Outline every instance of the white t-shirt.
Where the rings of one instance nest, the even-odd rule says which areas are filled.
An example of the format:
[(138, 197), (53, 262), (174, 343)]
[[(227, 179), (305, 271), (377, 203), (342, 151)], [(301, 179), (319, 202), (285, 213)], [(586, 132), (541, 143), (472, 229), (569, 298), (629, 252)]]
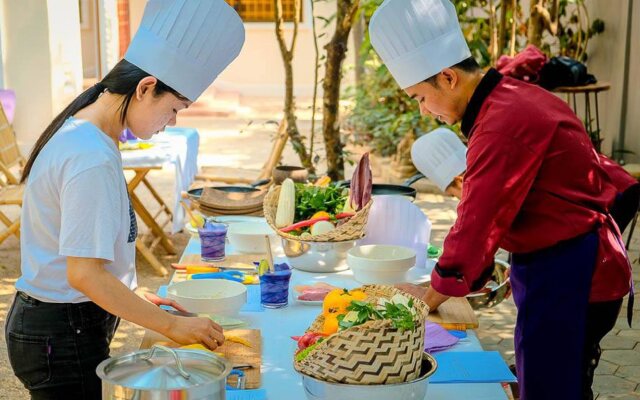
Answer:
[(41, 301), (60, 303), (76, 303), (90, 301), (84, 294), (72, 288), (67, 281), (67, 256), (105, 259), (105, 268), (132, 290), (137, 286), (135, 266), (135, 240), (137, 228), (127, 191), (120, 153), (113, 140), (91, 123), (70, 117), (45, 146), (34, 163), (25, 188), (21, 222), (21, 265), (22, 275), (16, 283), (16, 288)]

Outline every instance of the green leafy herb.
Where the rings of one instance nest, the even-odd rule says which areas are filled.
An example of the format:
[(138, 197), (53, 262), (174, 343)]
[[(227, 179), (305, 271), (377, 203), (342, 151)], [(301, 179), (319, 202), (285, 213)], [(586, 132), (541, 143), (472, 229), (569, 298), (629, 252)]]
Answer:
[(348, 328), (359, 325), (371, 320), (388, 319), (392, 321), (392, 326), (397, 329), (403, 330), (411, 330), (415, 329), (415, 318), (414, 314), (411, 310), (413, 306), (413, 300), (408, 300), (408, 307), (402, 304), (387, 302), (382, 309), (378, 309), (373, 305), (367, 302), (353, 300), (347, 309), (349, 313), (345, 315), (339, 315), (337, 318), (340, 331)]
[(347, 199), (347, 191), (343, 188), (330, 185), (327, 187), (319, 187), (300, 184), (296, 184), (296, 202), (295, 221), (302, 221), (310, 219), (317, 211), (325, 211), (332, 215), (340, 213)]

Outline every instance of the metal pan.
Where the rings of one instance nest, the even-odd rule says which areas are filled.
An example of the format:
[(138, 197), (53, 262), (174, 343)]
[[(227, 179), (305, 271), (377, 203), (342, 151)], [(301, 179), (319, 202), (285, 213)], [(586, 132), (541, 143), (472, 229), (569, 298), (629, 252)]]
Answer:
[[(266, 185), (272, 181), (269, 179), (264, 179), (252, 183), (248, 186), (212, 186), (212, 188), (225, 192), (230, 193), (247, 193), (258, 192), (264, 189), (258, 187)], [(200, 198), (204, 189), (205, 188), (195, 188), (187, 191), (187, 195), (190, 200), (198, 201)]]
[[(372, 196), (381, 195), (395, 195), (411, 197), (413, 199), (415, 199), (417, 194), (416, 189), (411, 187), (410, 185), (425, 177), (421, 174), (417, 174), (408, 179), (401, 184), (378, 184), (374, 183), (372, 186)], [(344, 181), (338, 183), (339, 186), (350, 187), (350, 180)]]

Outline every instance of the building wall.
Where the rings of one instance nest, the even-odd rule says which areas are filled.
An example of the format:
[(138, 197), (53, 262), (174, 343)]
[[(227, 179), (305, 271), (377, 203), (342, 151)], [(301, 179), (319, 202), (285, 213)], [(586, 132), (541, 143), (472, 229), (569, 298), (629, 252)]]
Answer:
[[(244, 46), (238, 58), (224, 71), (220, 75), (212, 86), (219, 90), (236, 92), (248, 96), (282, 96), (284, 92), (284, 69), (280, 51), (275, 34), (275, 23), (245, 23), (246, 36)], [(293, 70), (296, 95), (301, 96), (311, 96), (313, 89), (314, 68), (315, 56), (311, 18), (310, 0), (303, 0), (303, 8), (304, 16), (303, 21), (300, 25), (293, 63)], [(146, 0), (130, 0), (130, 22), (132, 38), (141, 20)], [(329, 2), (315, 2), (315, 14), (329, 18), (335, 11), (335, 1)], [(320, 40), (319, 46), (321, 55), (325, 53), (323, 46), (330, 40), (333, 29), (333, 25), (323, 30), (324, 22), (318, 21), (319, 34), (326, 33)], [(353, 65), (354, 54), (351, 41), (350, 49), (347, 55), (346, 63)], [(285, 34), (289, 44), (292, 31), (292, 24), (285, 23)], [(346, 85), (353, 81), (351, 73), (347, 73), (345, 77)], [(320, 74), (320, 79), (323, 73), (322, 68)]]
[(98, 28), (97, 19), (96, 0), (80, 0), (86, 8), (82, 10), (83, 20), (81, 24), (81, 35), (82, 57), (84, 68), (84, 78), (98, 78), (100, 69), (99, 47), (97, 38), (98, 33), (97, 32)]
[[(623, 82), (625, 46), (627, 27), (627, 12), (628, 0), (619, 0), (616, 7), (612, 7), (609, 1), (588, 0), (589, 15), (593, 18), (602, 18), (605, 22), (605, 32), (590, 41), (588, 50), (589, 58), (587, 63), (589, 71), (595, 75), (600, 81), (607, 81), (611, 83), (611, 89), (599, 96), (601, 128), (604, 139), (602, 150), (609, 155), (621, 130), (621, 115), (623, 99)], [(635, 2), (633, 8), (629, 80), (628, 87), (625, 148), (637, 154), (624, 156), (629, 162), (640, 162), (640, 80), (636, 77), (640, 76), (640, 3)]]
[(5, 86), (16, 91), (17, 102), (14, 126), (20, 143), (29, 148), (57, 112), (80, 91), (82, 82), (79, 33), (78, 3), (73, 0), (25, 0), (21, 1), (3, 0), (4, 15), (1, 22), (4, 32), (3, 45)]
[(5, 60), (3, 44), (5, 40), (5, 27), (2, 21), (4, 21), (4, 2), (0, 0), (0, 88), (5, 88), (4, 81), (5, 83), (4, 72), (4, 58)]

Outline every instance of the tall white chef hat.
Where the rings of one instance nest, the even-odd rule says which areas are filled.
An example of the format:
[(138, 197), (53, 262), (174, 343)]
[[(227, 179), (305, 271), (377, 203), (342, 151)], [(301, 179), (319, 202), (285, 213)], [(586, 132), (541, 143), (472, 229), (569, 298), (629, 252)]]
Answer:
[(463, 173), (466, 169), (466, 147), (454, 132), (446, 128), (438, 128), (422, 136), (414, 142), (411, 152), (412, 160), (414, 164), (419, 171), (433, 182), (443, 191), (451, 184), (455, 177)]
[(385, 0), (377, 9), (370, 21), (369, 30), (371, 43), (401, 88), (405, 89), (439, 73), (442, 69), (450, 67), (470, 57), (470, 52), (461, 30), (454, 5), (448, 0)]
[(140, 26), (125, 55), (125, 59), (158, 79), (190, 100), (195, 101), (214, 80), (238, 55), (245, 39), (243, 22), (234, 9), (223, 0), (148, 0)]

